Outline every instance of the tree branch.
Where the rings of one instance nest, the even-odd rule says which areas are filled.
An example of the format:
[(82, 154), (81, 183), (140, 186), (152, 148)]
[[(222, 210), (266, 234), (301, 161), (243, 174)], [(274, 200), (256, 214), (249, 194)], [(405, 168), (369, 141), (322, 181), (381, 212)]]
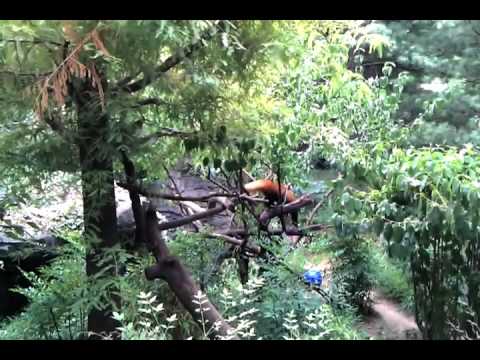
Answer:
[[(169, 250), (157, 227), (157, 218), (153, 209), (149, 209), (146, 214), (147, 234), (147, 239), (154, 247), (153, 251), (157, 261), (155, 265), (145, 269), (145, 275), (148, 280), (152, 280), (160, 278), (166, 281), (173, 292), (198, 325), (203, 328), (206, 326), (208, 330), (206, 334), (209, 338), (214, 339), (218, 336), (238, 338), (236, 336), (232, 336), (233, 330), (206, 296), (202, 298), (202, 305), (194, 303), (199, 300), (200, 289), (193, 279), (186, 267), (182, 264), (178, 258), (169, 255)], [(198, 309), (199, 305), (204, 310), (201, 315)]]
[(265, 209), (261, 214), (259, 218), (262, 225), (266, 226), (271, 219), (275, 217), (294, 212), (299, 209), (308, 205), (313, 204), (313, 200), (306, 195), (305, 195), (292, 202), (287, 204)]
[(225, 260), (233, 257), (235, 246), (229, 246), (229, 247), (221, 251), (216, 257), (214, 261), (214, 264), (211, 271), (210, 272), (206, 277), (204, 284), (206, 288), (211, 279), (218, 274), (222, 265)]
[[(204, 42), (211, 39), (218, 31), (224, 29), (226, 22), (221, 20), (220, 22), (205, 32), (198, 41), (190, 45), (168, 58), (154, 70), (154, 75), (143, 74), (145, 75), (139, 80), (129, 84), (124, 80), (119, 81), (112, 91), (112, 96), (116, 95), (119, 92), (134, 93), (143, 89), (158, 79), (159, 76), (177, 65), (187, 58), (188, 58), (196, 51), (204, 46)], [(124, 83), (126, 84), (120, 86), (118, 85)]]
[(178, 201), (186, 201), (207, 202), (214, 198), (219, 198), (224, 197), (229, 198), (233, 198), (237, 197), (241, 200), (246, 200), (251, 202), (260, 203), (265, 203), (266, 201), (262, 199), (251, 197), (245, 194), (238, 196), (237, 194), (229, 193), (211, 193), (206, 195), (200, 196), (183, 196), (163, 193), (155, 190), (149, 190), (141, 186), (137, 185), (132, 185), (125, 183), (121, 182), (117, 182), (117, 185), (127, 190), (134, 189), (141, 195), (146, 197), (155, 198), (159, 198), (167, 200)]
[(44, 116), (43, 119), (48, 126), (56, 133), (67, 142), (71, 141), (70, 140), (70, 137), (64, 125), (59, 118), (51, 114), (48, 115), (50, 116)]
[[(204, 235), (207, 237), (220, 239), (222, 240), (233, 245), (240, 246), (242, 246), (243, 242), (243, 240), (237, 239), (233, 237), (220, 233), (209, 233)], [(254, 245), (247, 243), (248, 244), (244, 244), (245, 249), (246, 249), (255, 254), (255, 255), (259, 255), (263, 252), (260, 246)]]
[(134, 108), (139, 108), (143, 106), (154, 105), (158, 106), (161, 105), (169, 105), (169, 103), (160, 99), (156, 98), (149, 98), (147, 99), (141, 100), (136, 103), (136, 104), (131, 107)]
[(30, 40), (25, 40), (7, 39), (0, 39), (0, 42), (13, 43), (32, 44), (36, 45), (39, 44), (48, 44), (56, 46), (63, 46), (63, 44), (62, 43), (54, 42), (56, 41), (38, 39)]
[(322, 200), (322, 201), (319, 202), (312, 211), (309, 216), (306, 223), (308, 225), (310, 224), (312, 220), (314, 215), (318, 209), (324, 205), (330, 195), (333, 193), (334, 189), (329, 190), (327, 193)]
[(151, 134), (149, 134), (139, 139), (139, 142), (144, 143), (153, 140), (157, 140), (162, 137), (173, 137), (186, 138), (191, 137), (197, 134), (197, 132), (185, 132), (180, 130), (169, 128), (160, 128), (160, 130), (155, 132)]
[[(167, 167), (164, 165), (163, 167), (173, 186), (177, 195), (181, 195), (181, 192), (176, 183), (173, 177)], [(194, 214), (192, 209), (187, 207), (182, 201), (178, 205), (181, 211), (184, 215), (190, 215)], [(192, 222), (193, 227), (194, 227), (196, 232), (198, 232), (201, 226), (201, 225), (197, 220), (196, 222)]]
[[(324, 231), (333, 227), (331, 225), (323, 224), (314, 224), (301, 228), (286, 228), (285, 230), (281, 228), (279, 229), (270, 229), (268, 228), (264, 230), (267, 234), (275, 236), (276, 235), (282, 235), (284, 234), (288, 236), (303, 236), (307, 235), (311, 232), (320, 231)], [(245, 231), (244, 229), (233, 229), (218, 233), (227, 236), (253, 236), (257, 233), (249, 231)]]
[[(137, 245), (141, 243), (146, 244), (146, 229), (145, 216), (143, 208), (141, 202), (139, 194), (134, 189), (130, 189), (129, 194), (131, 201), (132, 210), (136, 226), (135, 227), (135, 242)], [(136, 173), (134, 165), (132, 161), (127, 156), (125, 151), (121, 150), (122, 161), (126, 177), (127, 183), (133, 185), (136, 181)]]
[(184, 217), (180, 219), (162, 223), (158, 224), (158, 230), (165, 230), (174, 228), (182, 226), (204, 218), (210, 217), (217, 214), (222, 212), (228, 208), (222, 204), (206, 211), (188, 216)]

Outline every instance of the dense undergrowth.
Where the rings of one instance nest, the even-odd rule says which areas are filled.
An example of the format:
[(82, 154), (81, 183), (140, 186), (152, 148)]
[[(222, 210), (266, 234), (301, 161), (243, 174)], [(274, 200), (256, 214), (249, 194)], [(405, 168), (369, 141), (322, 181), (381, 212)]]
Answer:
[[(19, 315), (3, 321), (0, 328), (0, 339), (80, 339), (86, 336), (86, 315), (91, 306), (100, 306), (108, 296), (109, 289), (118, 289), (122, 297), (121, 308), (115, 310), (115, 318), (120, 321), (124, 339), (206, 339), (208, 334), (197, 326), (176, 300), (166, 284), (160, 281), (148, 282), (144, 276), (144, 268), (151, 258), (133, 257), (118, 249), (109, 254), (120, 263), (127, 263), (125, 272), (110, 281), (98, 282), (93, 286), (88, 282), (84, 272), (84, 250), (77, 234), (70, 234), (69, 241), (51, 265), (44, 267), (38, 275), (31, 273), (25, 274), (33, 284), (30, 288), (17, 290), (29, 298), (30, 305)], [(219, 308), (235, 330), (235, 335), (248, 339), (358, 339), (366, 337), (354, 327), (359, 318), (353, 307), (347, 305), (340, 308), (328, 303), (317, 293), (310, 290), (288, 271), (281, 268), (270, 267), (258, 278), (258, 266), (253, 266), (250, 283), (242, 287), (236, 275), (234, 260), (226, 262), (223, 270), (208, 287), (206, 293)], [(313, 241), (306, 251), (316, 259), (324, 257), (325, 244)], [(291, 255), (291, 267), (299, 269), (307, 261), (303, 250)], [(181, 244), (189, 239), (183, 234), (174, 250), (189, 260), (195, 255), (187, 252), (188, 246)], [(198, 262), (192, 262), (194, 275), (201, 272)], [(199, 294), (197, 300), (200, 309), (204, 295)], [(209, 252), (202, 249), (206, 258)]]

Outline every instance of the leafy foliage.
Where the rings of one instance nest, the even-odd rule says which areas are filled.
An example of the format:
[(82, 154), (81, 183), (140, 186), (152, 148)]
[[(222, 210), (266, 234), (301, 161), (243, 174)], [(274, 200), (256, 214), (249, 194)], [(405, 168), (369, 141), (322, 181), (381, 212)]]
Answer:
[[(478, 145), (478, 110), (478, 80), (471, 74), (477, 74), (479, 63), (476, 54), (477, 49), (479, 21), (461, 20), (415, 20), (411, 21), (373, 21), (364, 29), (375, 34), (381, 34), (388, 39), (390, 45), (380, 57), (358, 51), (352, 61), (365, 77), (374, 77), (382, 72), (382, 64), (390, 62), (394, 65), (392, 77), (404, 72), (408, 73), (407, 82), (397, 116), (407, 123), (415, 122), (415, 131), (409, 142), (417, 146), (436, 145), (462, 145), (470, 142)], [(422, 121), (418, 122), (419, 117)]]
[[(476, 250), (478, 246), (478, 216), (477, 199), (478, 195), (477, 178), (478, 152), (470, 146), (460, 150), (455, 149), (439, 150), (432, 149), (404, 150), (395, 147), (387, 154), (383, 151), (369, 158), (376, 166), (369, 167), (369, 176), (382, 178), (383, 182), (366, 194), (356, 194), (352, 201), (359, 202), (358, 195), (362, 196), (362, 210), (371, 220), (372, 230), (383, 237), (392, 256), (405, 259), (410, 257), (415, 291), (416, 314), (419, 325), (427, 338), (447, 338), (451, 335), (447, 326), (448, 321), (461, 317), (460, 302), (466, 302), (478, 316), (478, 285), (476, 280), (479, 271)], [(465, 329), (469, 328), (469, 324), (464, 323)]]
[[(305, 339), (331, 338), (352, 339), (361, 336), (352, 329), (357, 316), (349, 304), (368, 306), (370, 292), (375, 285), (408, 305), (413, 296), (417, 320), (425, 338), (474, 337), (478, 329), (480, 310), (478, 241), (478, 150), (472, 144), (459, 149), (446, 146), (478, 142), (476, 81), (463, 81), (479, 66), (473, 50), (477, 34), (470, 32), (472, 23), (452, 21), (375, 22), (363, 29), (350, 21), (197, 21), (186, 20), (88, 21), (5, 21), (0, 23), (0, 62), (3, 111), (0, 117), (0, 186), (4, 192), (0, 206), (10, 209), (32, 200), (32, 187), (40, 187), (54, 173), (67, 173), (73, 187), (88, 179), (94, 194), (104, 193), (111, 179), (92, 174), (80, 178), (78, 116), (73, 95), (79, 81), (88, 78), (97, 94), (95, 106), (109, 117), (94, 155), (113, 162), (116, 179), (124, 176), (118, 154), (121, 149), (131, 156), (143, 181), (165, 177), (165, 169), (181, 161), (190, 162), (198, 171), (233, 175), (246, 168), (255, 178), (279, 171), (283, 180), (305, 190), (309, 184), (305, 177), (315, 156), (327, 158), (341, 175), (333, 182), (334, 192), (326, 210), (316, 218), (334, 225), (337, 233), (314, 239), (307, 251), (330, 252), (335, 266), (331, 294), (341, 310), (324, 303), (285, 268), (262, 264), (262, 277), (268, 286), (251, 283), (243, 289), (235, 276), (235, 261), (227, 261), (218, 279), (206, 285), (209, 298), (220, 304), (241, 337)], [(79, 240), (71, 243), (53, 265), (44, 269), (39, 276), (29, 275), (33, 287), (23, 291), (32, 302), (27, 311), (5, 326), (1, 337), (24, 338), (76, 338), (85, 332), (85, 313), (111, 304), (111, 295), (121, 295), (123, 308), (115, 310), (126, 338), (163, 339), (178, 337), (206, 338), (205, 330), (195, 329), (171, 295), (166, 295), (166, 285), (146, 282), (142, 271), (149, 261), (114, 247), (102, 254), (102, 271), (119, 275), (117, 264), (129, 264), (120, 277), (85, 277), (85, 248)], [(168, 246), (185, 262), (202, 285), (221, 244), (198, 235), (177, 233)], [(298, 270), (303, 264), (305, 254), (298, 251), (288, 257), (286, 246), (258, 237), (259, 242)], [(461, 40), (437, 54), (431, 50), (445, 37), (461, 35)], [(445, 91), (419, 90), (421, 85), (441, 80)], [(368, 61), (382, 58), (374, 72)], [(204, 304), (204, 294), (198, 294), (198, 306)], [(399, 261), (385, 258), (381, 245), (388, 254)], [(420, 147), (438, 143), (442, 148)], [(422, 46), (409, 47), (414, 40)]]

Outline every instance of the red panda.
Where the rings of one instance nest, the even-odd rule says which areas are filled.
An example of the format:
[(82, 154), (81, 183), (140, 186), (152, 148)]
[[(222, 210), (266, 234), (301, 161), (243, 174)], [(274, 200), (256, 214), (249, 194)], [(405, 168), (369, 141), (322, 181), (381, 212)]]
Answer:
[[(268, 201), (270, 206), (274, 203), (288, 203), (292, 202), (296, 200), (295, 194), (291, 191), (287, 185), (281, 184), (279, 188), (279, 183), (269, 180), (265, 179), (251, 182), (244, 185), (245, 190), (250, 194), (261, 192), (265, 197)], [(291, 214), (293, 223), (296, 227), (298, 224), (298, 212), (292, 212)]]

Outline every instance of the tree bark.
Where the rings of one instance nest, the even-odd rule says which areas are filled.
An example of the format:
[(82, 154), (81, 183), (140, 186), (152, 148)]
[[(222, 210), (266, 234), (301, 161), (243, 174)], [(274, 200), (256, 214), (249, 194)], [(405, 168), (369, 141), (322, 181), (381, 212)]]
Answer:
[(198, 312), (200, 305), (193, 301), (197, 301), (196, 295), (199, 294), (200, 288), (195, 282), (188, 270), (175, 256), (170, 255), (169, 251), (162, 237), (158, 228), (158, 222), (154, 209), (149, 209), (146, 213), (146, 233), (147, 239), (153, 246), (153, 252), (156, 259), (156, 264), (146, 269), (145, 274), (146, 278), (150, 280), (160, 278), (166, 281), (173, 292), (185, 308), (192, 316), (199, 326), (203, 327), (205, 325), (205, 333), (211, 339), (215, 339), (219, 336), (237, 338), (236, 336), (232, 336), (233, 329), (223, 318), (214, 305), (204, 296), (202, 300), (204, 302), (201, 306), (204, 312)]
[[(106, 152), (108, 145), (106, 139), (109, 117), (101, 109), (98, 91), (88, 79), (75, 79), (73, 85), (73, 96), (77, 110), (78, 139), (77, 144), (79, 149), (81, 173), (84, 220), (84, 229), (87, 240), (86, 271), (89, 281), (96, 281), (95, 275), (108, 266), (109, 270), (102, 276), (113, 276), (115, 272), (114, 264), (107, 263), (100, 265), (97, 262), (104, 249), (112, 247), (116, 243), (117, 221), (115, 199), (112, 156)], [(112, 304), (108, 304), (103, 309), (92, 309), (88, 315), (88, 330), (91, 335), (90, 338), (98, 338), (102, 335), (110, 335), (115, 337), (116, 328), (120, 325), (112, 317), (112, 305), (120, 300), (116, 298), (112, 298)], [(105, 78), (101, 73), (104, 93), (106, 91), (106, 83)], [(91, 241), (89, 237), (96, 238), (96, 241)]]

